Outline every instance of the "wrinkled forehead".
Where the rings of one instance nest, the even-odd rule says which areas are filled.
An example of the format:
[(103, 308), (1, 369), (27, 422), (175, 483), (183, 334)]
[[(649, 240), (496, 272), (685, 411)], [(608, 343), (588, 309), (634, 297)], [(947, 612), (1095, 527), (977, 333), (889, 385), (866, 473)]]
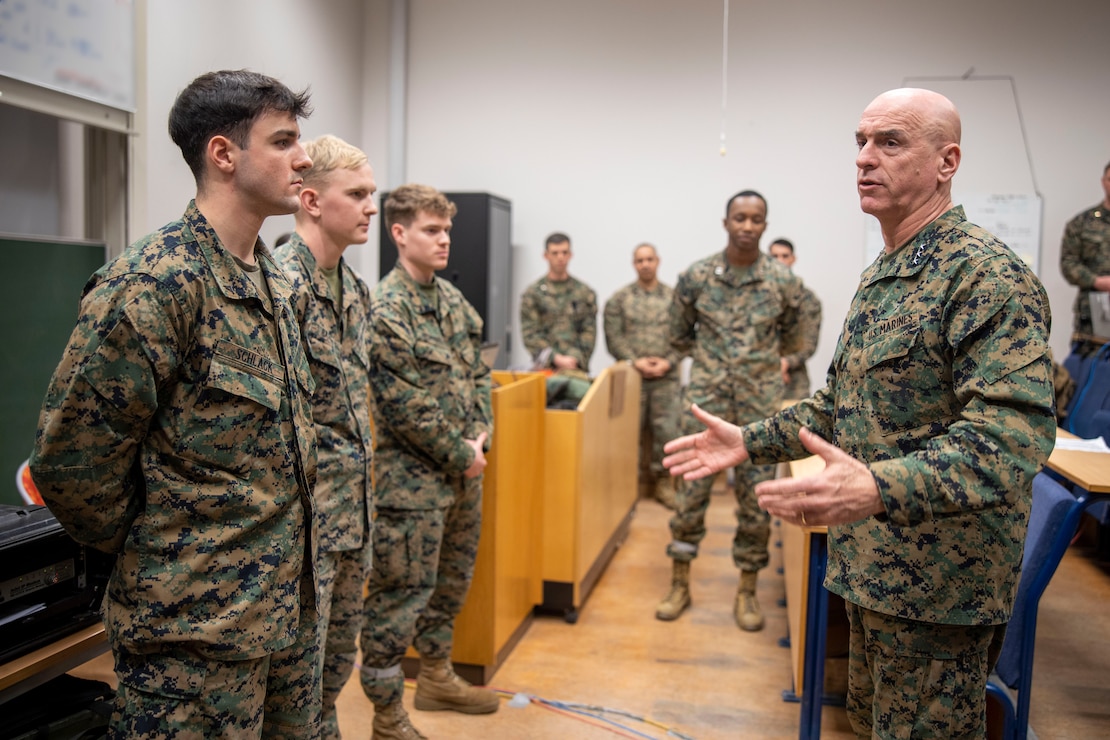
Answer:
[(925, 117), (922, 111), (912, 106), (901, 104), (897, 104), (888, 100), (876, 100), (863, 111), (857, 129), (857, 134), (869, 135), (885, 131), (898, 131), (910, 134), (921, 130), (925, 125)]

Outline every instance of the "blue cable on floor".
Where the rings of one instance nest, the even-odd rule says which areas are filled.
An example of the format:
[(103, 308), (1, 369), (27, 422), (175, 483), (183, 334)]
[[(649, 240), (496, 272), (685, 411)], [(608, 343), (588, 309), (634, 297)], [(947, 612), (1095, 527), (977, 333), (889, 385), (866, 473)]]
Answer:
[(608, 708), (599, 706), (545, 699), (534, 696), (528, 696), (530, 700), (561, 710), (577, 714), (601, 721), (648, 740), (657, 740), (654, 736), (643, 733), (604, 716), (604, 714), (615, 714), (641, 722), (654, 725), (660, 729), (666, 730), (666, 735), (684, 740), (695, 740), (694, 738), (669, 728), (663, 726), (655, 722), (623, 710)]

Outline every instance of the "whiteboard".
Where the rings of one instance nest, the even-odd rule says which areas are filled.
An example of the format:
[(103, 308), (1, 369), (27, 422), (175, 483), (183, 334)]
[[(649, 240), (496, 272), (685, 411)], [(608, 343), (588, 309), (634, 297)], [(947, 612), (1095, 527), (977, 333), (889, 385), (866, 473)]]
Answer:
[(29, 83), (130, 112), (135, 108), (134, 4), (132, 0), (0, 0), (0, 74)]

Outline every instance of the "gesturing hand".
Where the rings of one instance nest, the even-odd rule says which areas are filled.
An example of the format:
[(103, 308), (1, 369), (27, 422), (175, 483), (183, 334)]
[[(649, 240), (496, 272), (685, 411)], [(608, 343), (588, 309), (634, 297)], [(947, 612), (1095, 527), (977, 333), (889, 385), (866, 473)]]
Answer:
[(864, 463), (823, 439), (805, 427), (799, 432), (799, 439), (808, 451), (821, 457), (825, 463), (825, 469), (818, 474), (796, 478), (782, 478), (757, 484), (755, 489), (760, 507), (772, 515), (802, 525), (824, 525), (848, 523), (885, 511), (874, 477)]
[(706, 425), (706, 429), (696, 434), (684, 436), (669, 442), (663, 447), (667, 455), (662, 462), (672, 476), (682, 475), (685, 480), (694, 480), (708, 476), (728, 467), (732, 467), (748, 459), (740, 428), (701, 409), (695, 403), (690, 408), (695, 417)]

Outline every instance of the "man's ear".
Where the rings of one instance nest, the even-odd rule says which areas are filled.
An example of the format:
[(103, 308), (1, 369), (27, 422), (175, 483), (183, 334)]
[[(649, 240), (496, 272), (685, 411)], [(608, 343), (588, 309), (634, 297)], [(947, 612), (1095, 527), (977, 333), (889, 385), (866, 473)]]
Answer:
[(962, 153), (959, 145), (955, 143), (950, 143), (941, 150), (941, 157), (940, 166), (938, 172), (938, 180), (943, 183), (951, 181), (957, 170), (961, 161)]
[(400, 223), (394, 223), (390, 229), (391, 236), (398, 250), (402, 249), (405, 245), (406, 230), (404, 225)]
[(303, 212), (315, 218), (319, 217), (321, 213), (321, 209), (319, 203), (319, 194), (314, 188), (308, 187), (303, 187), (299, 196), (302, 212)]
[(238, 151), (238, 147), (224, 135), (214, 135), (208, 141), (206, 151), (208, 161), (218, 170), (222, 173), (230, 175), (234, 172)]

